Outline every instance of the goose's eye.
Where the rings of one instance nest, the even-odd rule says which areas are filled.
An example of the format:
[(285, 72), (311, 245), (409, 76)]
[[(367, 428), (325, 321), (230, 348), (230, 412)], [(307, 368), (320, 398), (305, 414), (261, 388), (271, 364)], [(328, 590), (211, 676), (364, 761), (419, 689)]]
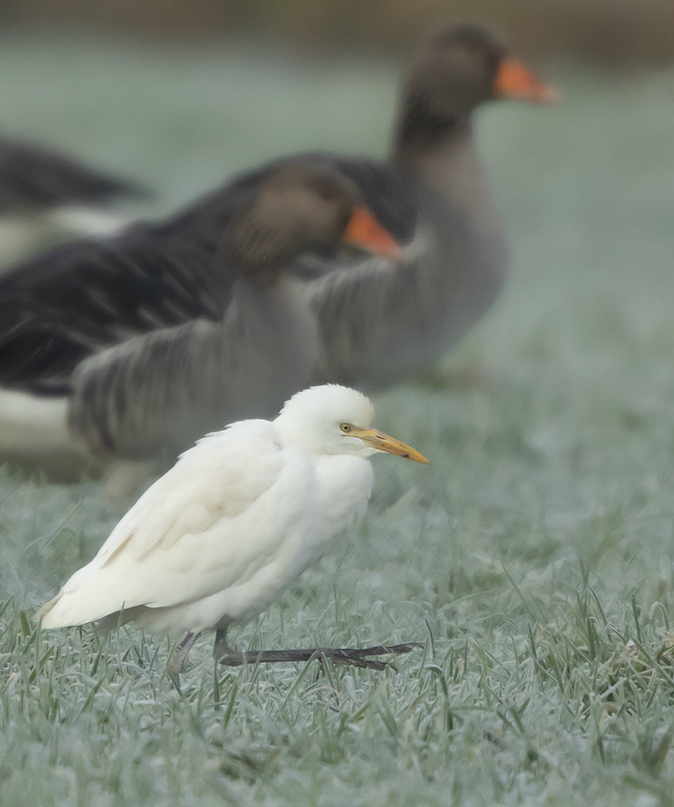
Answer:
[(338, 198), (338, 194), (337, 189), (332, 182), (326, 181), (318, 177), (310, 186), (314, 193), (322, 200), (326, 202), (332, 202)]
[(344, 433), (348, 433), (352, 430), (353, 426), (351, 424), (347, 423), (342, 423), (340, 426), (341, 431)]

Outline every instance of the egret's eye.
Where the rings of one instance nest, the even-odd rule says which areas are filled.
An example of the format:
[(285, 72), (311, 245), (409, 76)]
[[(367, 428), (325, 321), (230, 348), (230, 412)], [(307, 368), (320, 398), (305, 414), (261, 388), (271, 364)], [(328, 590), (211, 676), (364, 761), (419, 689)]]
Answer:
[(349, 423), (342, 423), (340, 426), (341, 431), (344, 433), (349, 433), (353, 428), (353, 426)]

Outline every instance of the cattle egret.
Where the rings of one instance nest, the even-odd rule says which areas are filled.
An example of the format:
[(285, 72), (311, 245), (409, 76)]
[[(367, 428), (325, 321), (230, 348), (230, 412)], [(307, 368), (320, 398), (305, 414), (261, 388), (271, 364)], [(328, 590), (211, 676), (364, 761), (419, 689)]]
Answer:
[[(273, 661), (275, 654), (237, 653), (225, 644), (228, 626), (245, 623), (273, 603), (285, 589), (324, 554), (337, 535), (363, 517), (374, 482), (369, 457), (380, 451), (427, 464), (427, 460), (415, 449), (373, 428), (373, 406), (362, 393), (337, 385), (323, 385), (299, 392), (286, 402), (275, 421), (244, 420), (203, 438), (141, 496), (112, 532), (92, 561), (71, 576), (57, 596), (40, 609), (35, 617), (46, 628), (73, 626), (100, 620), (109, 625), (132, 620), (137, 626), (159, 630), (178, 629), (189, 632), (170, 659), (168, 672), (176, 679), (198, 634), (207, 629), (216, 629), (214, 656), (233, 666), (247, 660)], [(381, 668), (381, 662), (363, 660), (363, 653), (407, 652), (412, 645), (381, 647), (360, 651), (319, 649), (321, 653), (341, 662)], [(313, 651), (282, 651), (283, 659), (306, 659)]]

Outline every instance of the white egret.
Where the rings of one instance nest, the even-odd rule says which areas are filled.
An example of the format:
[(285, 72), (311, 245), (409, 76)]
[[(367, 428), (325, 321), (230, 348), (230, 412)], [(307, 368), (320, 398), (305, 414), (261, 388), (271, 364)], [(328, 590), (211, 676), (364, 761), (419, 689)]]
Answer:
[[(216, 629), (215, 656), (234, 666), (248, 660), (277, 660), (279, 654), (238, 654), (226, 645), (226, 630), (232, 625), (244, 623), (268, 607), (303, 571), (323, 555), (337, 535), (363, 517), (374, 482), (369, 457), (381, 451), (423, 463), (428, 461), (415, 449), (372, 428), (373, 406), (363, 394), (345, 387), (326, 385), (301, 391), (286, 402), (275, 421), (244, 420), (203, 438), (141, 496), (112, 532), (92, 561), (71, 576), (58, 594), (35, 614), (44, 629), (71, 626), (102, 620), (109, 625), (132, 620), (137, 626), (161, 630), (178, 629), (189, 632), (169, 662), (169, 673), (177, 676), (196, 637), (205, 629)], [(381, 668), (381, 662), (363, 660), (363, 651), (319, 649), (337, 661)], [(283, 651), (283, 659), (306, 659), (313, 651)], [(379, 647), (367, 650), (388, 653), (392, 649)], [(402, 645), (398, 652), (407, 652), (411, 645)]]

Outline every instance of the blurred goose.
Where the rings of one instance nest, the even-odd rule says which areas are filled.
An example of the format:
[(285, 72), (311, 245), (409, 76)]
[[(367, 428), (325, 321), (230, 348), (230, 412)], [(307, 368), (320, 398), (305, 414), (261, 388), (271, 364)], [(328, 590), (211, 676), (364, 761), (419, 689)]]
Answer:
[[(227, 310), (217, 323), (201, 317), (186, 324), (138, 336), (90, 357), (77, 368), (72, 380), (77, 393), (70, 401), (69, 420), (74, 434), (84, 439), (94, 455), (152, 459), (166, 454), (171, 459), (205, 433), (244, 416), (264, 416), (309, 382), (316, 365), (318, 350), (317, 323), (304, 295), (301, 282), (288, 271), (294, 260), (305, 253), (327, 256), (347, 246), (393, 257), (399, 248), (364, 207), (357, 187), (336, 169), (304, 162), (281, 164), (230, 219), (222, 235), (221, 256), (238, 274)], [(52, 442), (60, 432), (65, 443), (64, 420), (52, 432)]]
[[(318, 322), (318, 356), (313, 375), (314, 382), (333, 381), (372, 389), (408, 378), (431, 364), (467, 332), (494, 300), (505, 278), (507, 251), (505, 238), (481, 172), (472, 136), (472, 114), (481, 103), (500, 98), (514, 98), (543, 103), (553, 99), (553, 92), (507, 54), (506, 48), (485, 29), (470, 24), (441, 29), (422, 44), (404, 81), (390, 159), (380, 161), (315, 154), (288, 159), (335, 169), (353, 182), (380, 224), (400, 243), (407, 243), (403, 260), (353, 260), (342, 254), (332, 260), (306, 256), (292, 268), (305, 278), (303, 293)], [(73, 371), (87, 356), (137, 333), (175, 327), (195, 319), (219, 321), (230, 304), (234, 277), (226, 260), (214, 261), (225, 225), (250, 196), (285, 159), (248, 174), (199, 201), (161, 225), (141, 224), (105, 244), (83, 241), (16, 267), (0, 286), (0, 386), (44, 394), (70, 393)], [(123, 451), (125, 423), (132, 435), (136, 408), (110, 390), (104, 418), (91, 417), (102, 435), (97, 442), (106, 443), (112, 452)], [(96, 367), (92, 364), (71, 398), (72, 411), (83, 413), (93, 400), (85, 391), (95, 385)], [(136, 365), (133, 345), (123, 351), (130, 368)], [(100, 362), (100, 373), (107, 373), (105, 360)], [(198, 404), (200, 394), (197, 388), (191, 394)], [(76, 423), (88, 419), (78, 413)], [(236, 343), (227, 348), (236, 354)]]
[[(461, 337), (492, 302), (503, 281), (506, 255), (505, 239), (483, 183), (471, 134), (471, 115), (480, 103), (499, 97), (518, 97), (542, 102), (552, 100), (553, 92), (537, 80), (481, 27), (461, 26), (440, 31), (426, 42), (413, 62), (403, 91), (401, 109), (390, 162), (380, 162), (317, 157), (310, 158), (340, 171), (359, 187), (367, 203), (398, 239), (412, 242), (396, 261), (384, 258), (354, 262), (340, 254), (337, 260), (304, 257), (303, 268), (315, 270), (316, 277), (297, 288), (314, 314), (318, 326), (317, 360), (310, 378), (313, 383), (337, 382), (372, 389), (398, 381), (428, 366)], [(108, 450), (119, 456), (144, 456), (143, 440), (134, 424), (134, 397), (142, 409), (145, 383), (134, 393), (132, 383), (122, 390), (123, 364), (129, 373), (136, 362), (134, 352), (145, 350), (142, 341), (117, 350), (116, 383), (106, 366), (106, 353), (84, 365), (75, 382), (72, 403), (73, 423), (92, 445), (106, 437)], [(201, 408), (202, 384), (182, 385), (195, 413)], [(274, 167), (243, 178), (232, 187), (237, 190), (261, 182)], [(105, 409), (94, 405), (94, 400), (105, 400)], [(168, 422), (163, 426), (167, 438), (171, 431)], [(147, 420), (158, 410), (148, 408)], [(96, 388), (106, 394), (91, 395)], [(95, 409), (95, 419), (86, 414)]]
[(146, 191), (136, 184), (101, 173), (58, 153), (25, 144), (0, 136), (0, 261), (6, 264), (57, 235), (107, 235), (129, 222), (110, 206), (123, 198), (136, 199), (147, 195)]
[[(381, 350), (374, 347), (393, 331), (408, 342), (410, 352), (417, 346), (416, 369), (425, 367), (461, 336), (489, 306), (503, 283), (506, 259), (505, 239), (485, 186), (472, 139), (471, 113), (482, 103), (502, 97), (547, 102), (553, 93), (523, 68), (489, 32), (479, 26), (461, 25), (442, 29), (422, 43), (404, 82), (390, 159), (379, 161), (317, 154), (290, 158), (334, 167), (355, 183), (380, 224), (402, 243), (423, 235), (411, 259), (388, 274), (388, 283), (380, 284), (382, 265), (365, 264), (358, 273), (342, 255), (332, 263), (306, 259), (298, 267), (308, 274), (335, 273), (314, 288), (314, 304), (321, 314), (327, 375), (351, 360), (353, 351), (343, 345), (350, 335), (368, 337), (356, 361), (359, 376), (380, 366)], [(227, 308), (234, 277), (224, 261), (214, 261), (226, 223), (283, 159), (251, 172), (206, 196), (162, 223), (139, 223), (113, 239), (70, 243), (35, 259), (16, 265), (0, 282), (0, 387), (58, 396), (67, 390), (71, 373), (85, 356), (142, 332), (179, 325), (201, 316), (217, 322)], [(398, 316), (400, 296), (393, 297), (388, 286), (399, 284), (406, 277), (405, 296), (412, 291), (409, 310), (426, 322), (427, 295), (432, 288), (432, 320), (420, 335), (418, 327), (406, 331)], [(331, 357), (333, 333), (342, 331), (337, 357)], [(360, 309), (364, 301), (371, 313), (364, 321)]]
[(386, 162), (339, 160), (340, 169), (360, 186), (367, 203), (398, 241), (409, 242), (406, 261), (366, 261), (354, 267), (334, 266), (306, 288), (320, 325), (321, 356), (313, 382), (328, 380), (372, 390), (410, 378), (429, 367), (463, 337), (492, 304), (504, 282), (507, 265), (507, 242), (482, 172), (473, 137), (473, 114), (481, 104), (498, 99), (516, 99), (545, 104), (556, 99), (555, 91), (535, 78), (519, 61), (509, 56), (505, 46), (481, 26), (459, 25), (439, 29), (421, 45), (404, 79), (398, 118), (394, 131), (390, 158)]
[(335, 169), (306, 162), (283, 164), (274, 170), (227, 223), (222, 238), (221, 255), (238, 273), (226, 313), (217, 323), (202, 317), (184, 325), (139, 336), (87, 359), (75, 371), (69, 417), (71, 427), (97, 455), (111, 454), (128, 458), (150, 458), (167, 454), (172, 459), (199, 436), (237, 418), (266, 416), (312, 379), (318, 356), (318, 327), (299, 280), (288, 271), (300, 255), (328, 256), (349, 245), (392, 258), (399, 250), (393, 239), (379, 226), (364, 206), (357, 186)]

